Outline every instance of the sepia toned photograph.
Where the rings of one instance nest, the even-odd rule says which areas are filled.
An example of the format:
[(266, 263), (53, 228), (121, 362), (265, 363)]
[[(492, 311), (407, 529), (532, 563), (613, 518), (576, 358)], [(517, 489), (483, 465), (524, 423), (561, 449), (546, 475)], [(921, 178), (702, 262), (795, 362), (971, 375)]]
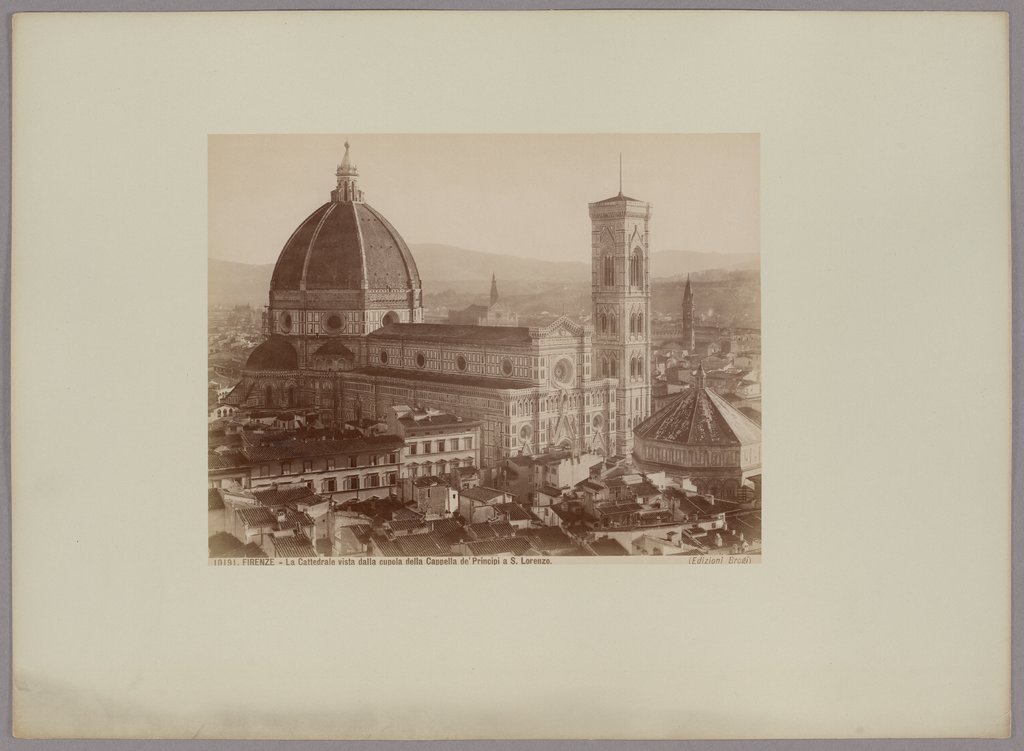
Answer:
[(761, 376), (758, 136), (352, 136), (211, 136), (209, 140), (209, 553), (215, 565), (270, 563), (279, 558), (326, 559), (320, 565), (396, 563), (547, 563), (560, 557), (674, 557), (692, 563), (752, 563), (761, 556)]
[[(12, 18), (11, 417), (11, 734), (37, 739), (454, 740), (631, 740), (1005, 738), (1013, 732), (1011, 497), (1012, 317), (1007, 13), (652, 11), (555, 12), (25, 13)], [(670, 648), (609, 648), (664, 623)], [(960, 556), (945, 541), (963, 539), (963, 492), (970, 490), (972, 551)], [(957, 361), (968, 341), (975, 369), (928, 367)], [(764, 461), (775, 491), (764, 518)], [(207, 516), (191, 506), (206, 484)], [(544, 670), (523, 653), (542, 648)]]

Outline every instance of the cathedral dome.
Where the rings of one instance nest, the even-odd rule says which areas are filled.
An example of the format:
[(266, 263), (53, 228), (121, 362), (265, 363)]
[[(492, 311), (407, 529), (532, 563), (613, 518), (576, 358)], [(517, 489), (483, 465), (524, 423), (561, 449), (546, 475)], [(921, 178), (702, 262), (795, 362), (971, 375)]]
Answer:
[(294, 347), (284, 338), (280, 336), (272, 336), (251, 352), (246, 363), (245, 370), (256, 371), (293, 371), (298, 369), (298, 355)]
[(378, 212), (363, 202), (330, 202), (321, 206), (299, 225), (283, 249), (276, 264), (271, 281), (271, 291), (390, 289), (419, 288), (420, 280), (416, 264), (405, 242), (394, 227)]
[(419, 289), (421, 285), (417, 267), (408, 246), (396, 229), (377, 211), (363, 201), (363, 193), (356, 185), (357, 171), (350, 163), (347, 143), (345, 156), (337, 171), (338, 185), (331, 195), (331, 201), (321, 206), (302, 222), (287, 241), (278, 259), (271, 280), (270, 293), (298, 291), (399, 290)]

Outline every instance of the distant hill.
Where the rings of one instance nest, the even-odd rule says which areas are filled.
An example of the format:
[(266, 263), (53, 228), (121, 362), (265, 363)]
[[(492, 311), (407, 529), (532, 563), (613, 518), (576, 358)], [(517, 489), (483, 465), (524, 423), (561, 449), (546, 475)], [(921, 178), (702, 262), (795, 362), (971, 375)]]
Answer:
[[(426, 295), (443, 293), (448, 290), (466, 293), (474, 291), (486, 296), (492, 274), (496, 275), (502, 296), (524, 294), (554, 285), (565, 288), (590, 285), (590, 261), (557, 261), (492, 254), (442, 244), (411, 244), (410, 248), (415, 257)], [(261, 307), (267, 303), (269, 286), (274, 264), (252, 265), (209, 258), (208, 267), (209, 303), (226, 305), (245, 304)], [(654, 253), (652, 257), (652, 278), (677, 278), (683, 275), (715, 269), (731, 270), (759, 268), (759, 257), (755, 254), (728, 254), (667, 250)]]
[(208, 287), (210, 304), (225, 305), (249, 304), (259, 309), (268, 303), (269, 286), (274, 264), (253, 265), (210, 258), (208, 262)]
[(415, 258), (422, 280), (426, 283), (441, 283), (471, 281), (484, 281), (489, 285), (492, 273), (498, 277), (499, 282), (531, 281), (539, 278), (550, 279), (559, 279), (569, 282), (590, 280), (590, 262), (570, 261), (557, 261), (492, 254), (442, 244), (411, 244), (410, 248)]
[[(499, 282), (534, 281), (538, 279), (559, 280), (568, 283), (591, 280), (590, 261), (556, 261), (491, 254), (441, 244), (415, 244), (410, 246), (424, 281), (444, 283), (477, 280), (489, 281), (492, 273), (497, 275)], [(652, 278), (668, 278), (715, 269), (725, 270), (759, 268), (758, 254), (730, 254), (672, 250), (654, 252), (651, 263)]]
[(732, 254), (671, 250), (653, 252), (651, 262), (652, 278), (665, 279), (711, 270), (733, 270), (758, 269), (760, 265), (760, 254)]

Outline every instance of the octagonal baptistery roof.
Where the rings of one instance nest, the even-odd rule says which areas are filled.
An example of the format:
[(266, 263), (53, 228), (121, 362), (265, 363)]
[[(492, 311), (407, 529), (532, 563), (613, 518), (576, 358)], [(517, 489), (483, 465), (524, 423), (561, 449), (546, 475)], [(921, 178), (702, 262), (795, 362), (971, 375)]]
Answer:
[(637, 439), (662, 442), (686, 446), (743, 446), (761, 443), (761, 429), (722, 397), (706, 386), (704, 369), (702, 364), (698, 370), (696, 383), (638, 425), (633, 431)]
[(271, 279), (270, 292), (273, 306), (275, 294), (310, 291), (405, 290), (421, 288), (420, 276), (414, 259), (405, 241), (394, 227), (377, 211), (363, 201), (363, 192), (357, 188), (358, 170), (350, 164), (349, 146), (346, 142), (344, 158), (337, 171), (337, 188), (331, 192), (331, 201), (322, 205), (304, 220), (289, 238), (279, 256)]

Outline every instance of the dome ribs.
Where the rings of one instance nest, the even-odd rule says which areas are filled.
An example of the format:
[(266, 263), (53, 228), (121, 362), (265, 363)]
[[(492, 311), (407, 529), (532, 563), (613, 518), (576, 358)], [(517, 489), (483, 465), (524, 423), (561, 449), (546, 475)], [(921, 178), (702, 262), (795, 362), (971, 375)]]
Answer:
[(322, 227), (338, 204), (331, 203), (317, 225), (309, 242), (305, 256), (300, 283), (300, 289), (305, 291), (309, 263), (313, 249)]
[(281, 290), (298, 290), (304, 278), (307, 258), (311, 239), (322, 218), (323, 213), (330, 208), (332, 204), (324, 204), (309, 215), (292, 234), (284, 246), (278, 258), (272, 277), (270, 287), (272, 291)]

